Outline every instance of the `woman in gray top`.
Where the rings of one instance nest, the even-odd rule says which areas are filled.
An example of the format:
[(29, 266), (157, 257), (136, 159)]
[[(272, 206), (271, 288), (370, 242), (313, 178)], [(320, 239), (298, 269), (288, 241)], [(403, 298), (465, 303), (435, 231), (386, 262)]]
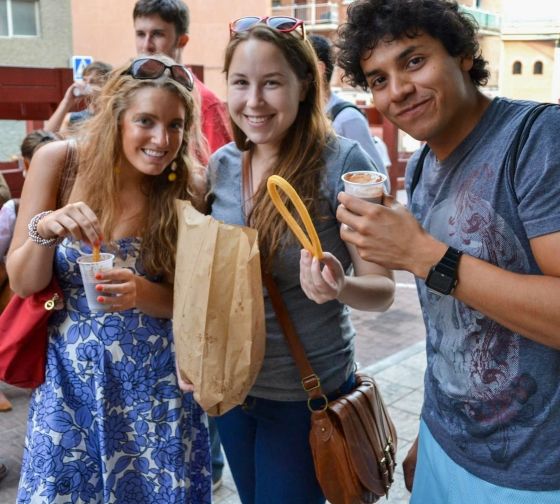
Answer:
[[(350, 321), (348, 305), (364, 310), (386, 310), (393, 301), (394, 282), (390, 271), (360, 259), (355, 250), (340, 239), (336, 213), (338, 192), (343, 189), (340, 177), (345, 171), (374, 169), (372, 163), (356, 142), (335, 137), (322, 110), (321, 87), (313, 47), (304, 39), (303, 22), (289, 18), (266, 18), (250, 17), (231, 23), (231, 39), (226, 52), (225, 66), (228, 88), (228, 101), (235, 141), (216, 152), (211, 159), (209, 168), (213, 194), (212, 215), (219, 220), (238, 225), (248, 224), (258, 229), (263, 264), (275, 279), (313, 368), (320, 378), (323, 389), (331, 398), (351, 390), (354, 378), (354, 330)], [(219, 433), (243, 504), (312, 504), (326, 501), (316, 480), (309, 444), (310, 413), (295, 365), (269, 300), (265, 294), (267, 341), (265, 361), (256, 383), (245, 403), (217, 419)], [(266, 193), (266, 178), (275, 173), (288, 180), (297, 190), (309, 209), (324, 249), (328, 251), (321, 263), (300, 249)], [(247, 198), (243, 196), (243, 164), (247, 166)]]

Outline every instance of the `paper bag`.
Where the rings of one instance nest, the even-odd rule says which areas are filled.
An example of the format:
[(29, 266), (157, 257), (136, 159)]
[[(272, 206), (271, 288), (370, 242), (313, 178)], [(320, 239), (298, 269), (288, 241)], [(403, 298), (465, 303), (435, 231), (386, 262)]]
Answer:
[(174, 339), (180, 374), (194, 384), (194, 398), (209, 415), (220, 415), (242, 403), (255, 381), (263, 361), (266, 335), (265, 329), (264, 306), (257, 235), (256, 229), (224, 224), (195, 210), (188, 201), (178, 201), (178, 240), (174, 290), (173, 325)]

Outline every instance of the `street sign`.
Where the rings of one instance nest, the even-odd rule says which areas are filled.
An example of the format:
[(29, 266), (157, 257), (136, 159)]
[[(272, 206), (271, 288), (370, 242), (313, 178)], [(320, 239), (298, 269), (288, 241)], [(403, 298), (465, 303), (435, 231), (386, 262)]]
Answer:
[(72, 56), (72, 63), (73, 75), (74, 81), (78, 81), (82, 80), (83, 69), (93, 62), (93, 57), (89, 56)]

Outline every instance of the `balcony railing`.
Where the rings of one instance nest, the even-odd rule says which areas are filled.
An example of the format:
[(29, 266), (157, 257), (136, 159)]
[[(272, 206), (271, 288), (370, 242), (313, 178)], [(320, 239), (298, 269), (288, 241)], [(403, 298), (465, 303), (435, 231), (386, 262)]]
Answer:
[(295, 4), (285, 5), (277, 5), (272, 7), (272, 14), (276, 16), (291, 16), (303, 20), (308, 27), (315, 29), (336, 27), (339, 21), (338, 10), (338, 4), (329, 2), (324, 3)]
[(461, 5), (460, 9), (474, 17), (478, 24), (480, 28), (480, 30), (485, 31), (498, 33), (501, 28), (501, 17), (496, 14), (476, 8), (469, 7)]

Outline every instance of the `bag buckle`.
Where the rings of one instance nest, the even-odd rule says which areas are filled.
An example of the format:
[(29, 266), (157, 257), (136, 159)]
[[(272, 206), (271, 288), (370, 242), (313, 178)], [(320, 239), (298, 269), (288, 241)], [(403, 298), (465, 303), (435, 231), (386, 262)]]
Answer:
[[(329, 401), (327, 397), (324, 394), (317, 398), (308, 398), (307, 402), (308, 408), (309, 409), (311, 413), (318, 412), (323, 412), (327, 410), (328, 408)], [(315, 409), (314, 408), (311, 401), (318, 400), (320, 399), (324, 401), (323, 405), (319, 408)]]
[(301, 381), (302, 386), (305, 391), (308, 392), (315, 390), (320, 388), (321, 384), (320, 383), (320, 379), (316, 374), (312, 374), (303, 378)]

